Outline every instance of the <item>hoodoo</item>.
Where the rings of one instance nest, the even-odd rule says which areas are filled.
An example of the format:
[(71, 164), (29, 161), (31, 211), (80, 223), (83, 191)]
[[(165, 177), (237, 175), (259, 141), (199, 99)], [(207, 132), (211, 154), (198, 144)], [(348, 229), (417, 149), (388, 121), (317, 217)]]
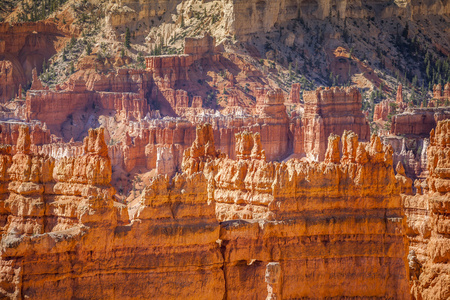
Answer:
[(450, 1), (317, 1), (313, 0), (233, 1), (208, 0), (138, 1), (55, 0), (39, 1), (0, 0), (0, 299), (379, 299), (450, 300), (450, 201)]

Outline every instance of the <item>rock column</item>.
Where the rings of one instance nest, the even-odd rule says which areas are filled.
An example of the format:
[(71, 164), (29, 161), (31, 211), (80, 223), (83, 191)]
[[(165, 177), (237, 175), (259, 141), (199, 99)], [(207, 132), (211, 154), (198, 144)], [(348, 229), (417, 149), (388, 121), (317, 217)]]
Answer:
[(265, 279), (267, 286), (268, 294), (266, 300), (275, 300), (282, 299), (281, 294), (281, 267), (279, 263), (280, 262), (271, 262), (266, 265)]

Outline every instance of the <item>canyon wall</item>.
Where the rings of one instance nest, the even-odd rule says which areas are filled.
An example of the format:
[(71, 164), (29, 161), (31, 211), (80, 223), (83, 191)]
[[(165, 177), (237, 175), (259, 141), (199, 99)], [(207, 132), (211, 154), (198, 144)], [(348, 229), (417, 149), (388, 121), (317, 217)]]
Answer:
[(357, 135), (351, 132), (345, 132), (343, 138), (343, 156), (339, 152), (339, 136), (330, 136), (325, 161), (320, 163), (302, 163), (297, 160), (290, 160), (285, 163), (265, 162), (258, 136), (245, 133), (239, 137), (239, 150), (242, 154), (237, 161), (222, 158), (209, 167), (205, 163), (205, 169), (216, 170), (211, 178), (217, 218), (223, 221), (221, 228), (221, 239), (224, 246), (225, 272), (228, 299), (252, 297), (264, 298), (264, 276), (266, 264), (273, 261), (279, 262), (281, 269), (281, 293), (283, 299), (362, 297), (366, 296), (409, 299), (407, 276), (405, 268), (406, 243), (403, 231), (404, 218), (402, 214), (399, 192), (392, 168), (392, 149), (382, 146), (378, 137), (373, 136), (369, 144), (359, 143)]
[(46, 124), (51, 131), (59, 134), (62, 124), (68, 120), (74, 113), (97, 109), (100, 110), (115, 111), (116, 115), (119, 120), (141, 120), (150, 110), (147, 101), (146, 94), (151, 84), (148, 74), (134, 70), (121, 69), (115, 73), (106, 75), (92, 74), (71, 78), (61, 86), (57, 86), (56, 90), (49, 90), (44, 88), (37, 77), (33, 80), (31, 88), (27, 93), (26, 98), (26, 110), (27, 120), (38, 120)]
[(325, 156), (325, 151), (327, 148), (327, 139), (331, 133), (341, 135), (346, 130), (351, 130), (357, 134), (362, 141), (369, 141), (370, 130), (368, 122), (361, 110), (361, 96), (357, 89), (351, 88), (347, 88), (343, 89), (339, 88), (319, 88), (315, 91), (305, 91), (303, 96), (304, 100), (304, 113), (302, 118), (303, 134), (299, 136), (303, 141), (303, 152), (312, 159), (317, 160), (323, 160)]
[(324, 19), (332, 15), (342, 18), (350, 17), (355, 18), (364, 18), (373, 16), (390, 17), (388, 16), (402, 15), (412, 19), (420, 17), (424, 15), (450, 15), (450, 4), (444, 1), (435, 0), (425, 3), (414, 1), (391, 2), (385, 1), (370, 1), (358, 2), (326, 0), (291, 0), (259, 1), (233, 0), (233, 21), (230, 26), (230, 30), (239, 36), (248, 36), (260, 32), (267, 32), (273, 30), (274, 26), (282, 24), (287, 21), (299, 18), (299, 17), (308, 18)]
[[(140, 129), (129, 135), (130, 142), (122, 142), (122, 146), (115, 146), (116, 150), (111, 151), (113, 162), (123, 161), (122, 165), (128, 172), (138, 165), (154, 168), (156, 164), (158, 148), (169, 148), (164, 152), (171, 155), (171, 169), (179, 170), (183, 151), (192, 144), (195, 125), (207, 122), (212, 123), (218, 148), (235, 159), (235, 133), (244, 130), (261, 133), (261, 146), (265, 149), (267, 160), (281, 160), (293, 154), (299, 157), (306, 156), (311, 160), (324, 160), (328, 137), (331, 133), (341, 134), (346, 130), (353, 130), (366, 142), (369, 138), (369, 127), (364, 115), (361, 111), (361, 94), (355, 89), (341, 89), (337, 88), (323, 89), (304, 93), (305, 102), (304, 107), (305, 111), (301, 119), (294, 114), (290, 118), (286, 112), (284, 93), (280, 90), (256, 89), (256, 105), (252, 107), (253, 115), (244, 113), (238, 119), (229, 114), (212, 113), (209, 109), (187, 107), (189, 100), (186, 91), (169, 88), (164, 89), (159, 93), (173, 110), (184, 113), (203, 113), (199, 115), (191, 115), (188, 119), (180, 118), (162, 120), (152, 118), (148, 99), (161, 101), (160, 96), (150, 97), (147, 92), (156, 88), (159, 84), (152, 81), (153, 71), (134, 72), (129, 70), (121, 70), (116, 74), (112, 74), (106, 77), (101, 75), (89, 75), (73, 78), (56, 90), (47, 90), (40, 86), (38, 77), (32, 84), (41, 90), (33, 89), (27, 92), (26, 103), (28, 120), (38, 119), (55, 133), (62, 132), (62, 124), (81, 122), (86, 122), (78, 119), (80, 114), (88, 116), (96, 111), (103, 111), (107, 114), (115, 113), (114, 120), (121, 122), (138, 121)], [(82, 136), (82, 127), (72, 127), (71, 136)], [(296, 86), (293, 93), (296, 98), (300, 87)], [(297, 101), (291, 99), (288, 105)], [(92, 91), (95, 86), (100, 91)]]
[[(22, 127), (19, 136), (18, 153), (12, 157), (8, 147), (2, 147), (1, 153), (2, 197), (2, 229), (6, 234), (1, 242), (2, 287), (0, 291), (2, 297), (15, 299), (30, 297), (36, 299), (54, 298), (63, 299), (78, 298), (91, 299), (143, 297), (173, 299), (183, 296), (189, 299), (213, 299), (224, 294), (224, 281), (221, 266), (223, 261), (217, 241), (220, 229), (214, 215), (214, 206), (208, 204), (204, 190), (205, 181), (200, 174), (192, 177), (180, 176), (174, 178), (175, 187), (168, 186), (163, 176), (154, 180), (145, 195), (134, 221), (130, 224), (126, 207), (113, 201), (114, 190), (109, 183), (111, 179), (111, 166), (102, 130), (91, 130), (84, 142), (84, 155), (74, 158), (65, 158), (55, 165), (54, 160), (46, 156), (36, 155), (30, 152), (30, 138), (26, 127)], [(171, 198), (169, 194), (180, 195), (182, 190), (184, 196)]]
[(266, 162), (258, 133), (244, 132), (237, 134), (236, 161), (216, 150), (213, 130), (210, 125), (197, 126), (195, 142), (184, 153), (181, 172), (172, 178), (162, 175), (155, 177), (142, 193), (141, 200), (127, 208), (113, 201), (114, 189), (110, 186), (111, 166), (102, 129), (90, 131), (84, 142), (84, 155), (74, 158), (66, 158), (55, 164), (52, 158), (31, 153), (31, 139), (25, 126), (20, 128), (17, 154), (12, 156), (7, 146), (1, 147), (2, 212), (3, 236), (1, 242), (0, 264), (3, 271), (0, 293), (6, 298), (71, 298), (90, 299), (147, 297), (158, 299), (209, 299), (264, 298), (268, 294), (264, 278), (267, 264), (275, 262), (279, 278), (270, 289), (284, 299), (326, 297), (361, 297), (409, 299), (406, 264), (406, 247), (400, 198), (392, 165), (392, 149), (382, 145), (378, 137), (372, 136), (370, 143), (360, 143), (356, 134), (345, 131), (342, 141), (342, 158), (339, 151), (340, 137), (330, 136), (325, 162), (305, 163), (294, 159), (284, 163)]
[(450, 297), (450, 242), (449, 238), (450, 186), (450, 120), (439, 121), (436, 128), (430, 132), (430, 143), (427, 152), (429, 174), (426, 181), (422, 183), (416, 182), (417, 193), (415, 196), (405, 197), (404, 202), (405, 209), (408, 220), (407, 234), (411, 245), (410, 249), (409, 262), (411, 273), (412, 294), (415, 299), (446, 299)]
[(17, 23), (12, 25), (8, 23), (0, 23), (0, 103), (4, 103), (17, 95), (20, 85), (25, 86), (31, 81), (33, 68), (42, 69), (43, 61), (47, 61), (51, 56), (57, 52), (57, 48), (60, 47), (60, 40), (67, 38), (69, 32), (60, 27), (55, 23), (48, 21), (39, 22)]
[(392, 121), (391, 130), (391, 134), (398, 135), (419, 135), (427, 137), (432, 129), (436, 127), (438, 121), (443, 120), (450, 118), (450, 109), (447, 107), (442, 107), (438, 108), (416, 108), (411, 111), (398, 114), (393, 116)]
[[(214, 1), (227, 8), (223, 11), (225, 30), (232, 35), (236, 34), (241, 40), (254, 34), (273, 30), (275, 26), (280, 25), (290, 20), (301, 18), (310, 18), (323, 20), (330, 16), (358, 18), (364, 18), (378, 16), (385, 18), (398, 15), (411, 19), (419, 18), (430, 15), (450, 15), (450, 4), (445, 1), (433, 0), (425, 2), (413, 1), (398, 1), (394, 2), (373, 0), (367, 1), (304, 0), (276, 0), (272, 1), (246, 0), (235, 0), (227, 2)], [(169, 1), (165, 0), (151, 1), (140, 1), (126, 0), (119, 3), (110, 3), (107, 7), (107, 20), (113, 26), (126, 26), (134, 31), (139, 28), (138, 23), (144, 21), (158, 25), (163, 21), (172, 21), (172, 16), (177, 16), (175, 23), (180, 24), (180, 14), (189, 10), (189, 6), (194, 6), (204, 2), (194, 0), (186, 1)]]

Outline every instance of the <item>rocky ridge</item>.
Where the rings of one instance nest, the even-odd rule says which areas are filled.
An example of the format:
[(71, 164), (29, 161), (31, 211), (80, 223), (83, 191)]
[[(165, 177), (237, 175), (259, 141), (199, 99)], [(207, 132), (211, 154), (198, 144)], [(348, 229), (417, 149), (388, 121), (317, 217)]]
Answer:
[(450, 296), (449, 283), (449, 270), (448, 265), (449, 257), (448, 222), (449, 186), (449, 140), (450, 120), (438, 121), (436, 129), (430, 132), (430, 145), (427, 150), (428, 166), (429, 173), (425, 184), (416, 183), (417, 195), (404, 197), (405, 210), (408, 220), (407, 234), (410, 241), (410, 250), (409, 261), (412, 289), (412, 296), (416, 299), (444, 299)]
[[(351, 132), (344, 132), (342, 159), (339, 152), (339, 137), (331, 135), (325, 163), (303, 163), (295, 159), (284, 163), (266, 162), (258, 134), (243, 132), (237, 136), (237, 161), (227, 158), (215, 149), (211, 124), (197, 127), (197, 136), (191, 148), (184, 152), (183, 172), (171, 178), (162, 175), (155, 177), (145, 189), (140, 202), (130, 209), (130, 218), (125, 207), (113, 202), (114, 189), (110, 185), (111, 167), (102, 130), (90, 131), (84, 143), (84, 155), (78, 158), (62, 159), (56, 166), (53, 159), (30, 153), (30, 138), (26, 127), (21, 127), (17, 154), (11, 158), (9, 147), (2, 148), (2, 165), (5, 206), (4, 215), (8, 216), (2, 241), (1, 265), (6, 276), (2, 278), (2, 295), (12, 298), (28, 297), (39, 298), (53, 296), (64, 299), (75, 295), (80, 298), (123, 297), (127, 295), (172, 298), (180, 297), (213, 299), (222, 294), (228, 299), (253, 295), (263, 297), (267, 294), (264, 279), (266, 264), (273, 261), (280, 262), (282, 281), (278, 288), (283, 298), (348, 296), (355, 297), (373, 296), (405, 299), (409, 297), (405, 265), (406, 253), (399, 193), (392, 166), (392, 150), (382, 145), (378, 137), (372, 136), (370, 143), (359, 143), (357, 135)], [(118, 284), (126, 277), (133, 280), (133, 285)], [(28, 161), (31, 174), (21, 171)], [(396, 274), (395, 279), (385, 281), (386, 275)], [(293, 272), (295, 264), (306, 273)], [(331, 202), (326, 204), (321, 200), (325, 195)], [(351, 246), (363, 242), (364, 247)], [(376, 177), (368, 176), (374, 172), (379, 173)], [(336, 277), (342, 284), (336, 285)], [(308, 286), (297, 283), (308, 282)]]

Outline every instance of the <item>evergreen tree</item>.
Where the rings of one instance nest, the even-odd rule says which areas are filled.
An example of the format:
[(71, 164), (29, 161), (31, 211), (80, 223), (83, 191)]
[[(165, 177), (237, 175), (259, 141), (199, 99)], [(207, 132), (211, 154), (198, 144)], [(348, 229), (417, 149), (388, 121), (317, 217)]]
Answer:
[(143, 57), (141, 52), (139, 52), (137, 57), (137, 61), (138, 65), (141, 69), (145, 69), (145, 61), (144, 57)]
[(126, 28), (125, 39), (125, 46), (128, 50), (129, 49), (131, 48), (130, 39), (130, 31), (128, 27)]
[(90, 42), (87, 42), (86, 49), (87, 56), (88, 54), (89, 56), (92, 52), (92, 46)]

